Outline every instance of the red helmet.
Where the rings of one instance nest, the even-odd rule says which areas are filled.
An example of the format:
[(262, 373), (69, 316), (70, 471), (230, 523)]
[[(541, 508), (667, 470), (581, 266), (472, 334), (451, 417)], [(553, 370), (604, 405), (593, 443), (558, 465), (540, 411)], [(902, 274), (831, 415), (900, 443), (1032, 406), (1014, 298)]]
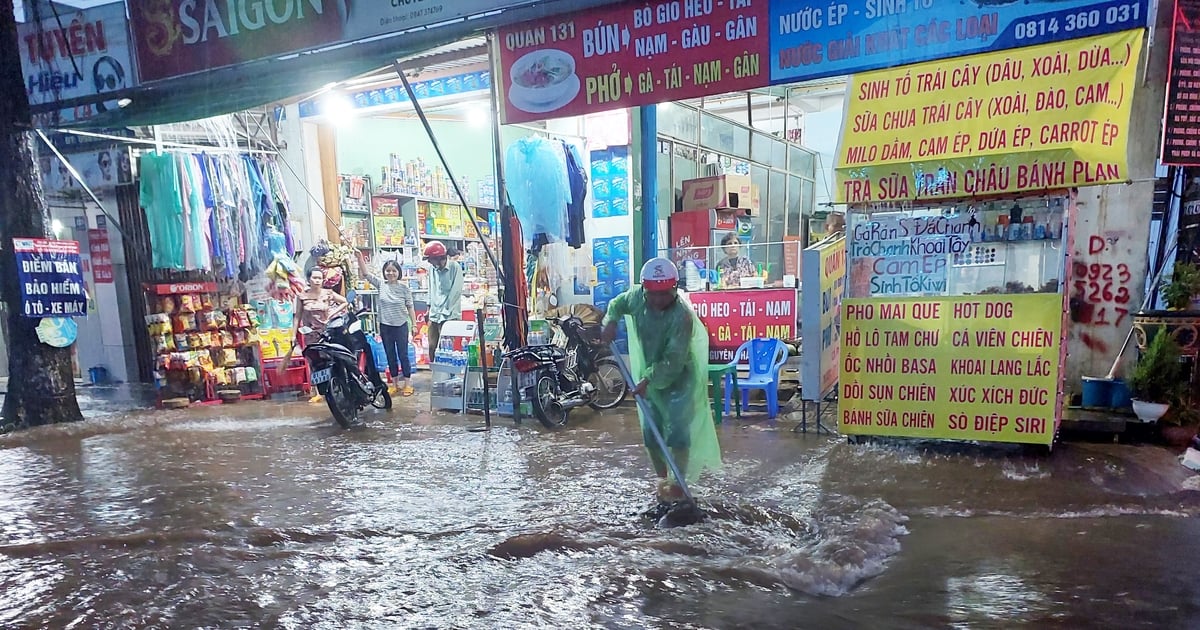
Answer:
[(427, 243), (423, 251), (423, 256), (426, 258), (443, 257), (447, 255), (447, 250), (443, 243), (435, 240)]
[(678, 284), (678, 269), (672, 261), (666, 258), (659, 257), (647, 261), (641, 270), (641, 281), (644, 288), (649, 291), (663, 291), (676, 288)]

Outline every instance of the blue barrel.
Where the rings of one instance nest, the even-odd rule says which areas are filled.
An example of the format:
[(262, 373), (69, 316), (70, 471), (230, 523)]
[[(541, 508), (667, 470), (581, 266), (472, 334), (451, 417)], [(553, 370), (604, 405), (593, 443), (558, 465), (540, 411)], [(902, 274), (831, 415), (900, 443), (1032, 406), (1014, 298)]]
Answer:
[(1131, 391), (1123, 379), (1116, 379), (1112, 381), (1111, 392), (1111, 407), (1115, 409), (1127, 409), (1132, 406)]
[(1107, 408), (1111, 406), (1113, 397), (1112, 394), (1112, 386), (1113, 382), (1111, 379), (1086, 376), (1082, 378), (1082, 406), (1086, 408)]
[(94, 385), (106, 385), (110, 383), (111, 379), (107, 368), (100, 366), (90, 368), (88, 370), (90, 382)]

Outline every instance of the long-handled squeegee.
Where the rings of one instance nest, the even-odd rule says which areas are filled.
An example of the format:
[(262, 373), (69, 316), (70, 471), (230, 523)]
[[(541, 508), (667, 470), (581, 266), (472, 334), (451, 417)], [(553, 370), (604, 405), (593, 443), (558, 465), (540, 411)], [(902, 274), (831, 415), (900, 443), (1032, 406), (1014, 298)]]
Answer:
[[(635, 394), (635, 400), (642, 414), (648, 420), (643, 424), (648, 427), (656, 442), (662, 451), (664, 459), (680, 487), (687, 501), (695, 503), (686, 482), (668, 448), (663, 437), (653, 419), (651, 408), (643, 396)], [(631, 392), (637, 387), (629, 368), (615, 346), (610, 343), (610, 349), (617, 365), (629, 387)]]

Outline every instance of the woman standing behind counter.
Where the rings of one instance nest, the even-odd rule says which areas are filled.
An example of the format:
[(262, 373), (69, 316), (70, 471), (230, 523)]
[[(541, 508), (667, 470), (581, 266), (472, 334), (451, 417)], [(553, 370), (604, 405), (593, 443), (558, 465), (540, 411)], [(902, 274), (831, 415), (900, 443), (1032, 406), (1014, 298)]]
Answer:
[(385, 261), (382, 268), (383, 277), (370, 273), (361, 252), (358, 252), (359, 273), (378, 289), (380, 335), (387, 359), (392, 383), (389, 393), (412, 397), (414, 389), (411, 385), (412, 369), (410, 357), (410, 334), (416, 319), (412, 296), (407, 283), (401, 281), (402, 273), (400, 265), (394, 260)]
[(740, 241), (736, 234), (725, 235), (721, 242), (726, 258), (717, 263), (717, 268), (720, 278), (720, 287), (728, 289), (741, 287), (741, 278), (755, 277), (756, 271), (752, 262), (747, 257), (740, 255), (739, 245)]

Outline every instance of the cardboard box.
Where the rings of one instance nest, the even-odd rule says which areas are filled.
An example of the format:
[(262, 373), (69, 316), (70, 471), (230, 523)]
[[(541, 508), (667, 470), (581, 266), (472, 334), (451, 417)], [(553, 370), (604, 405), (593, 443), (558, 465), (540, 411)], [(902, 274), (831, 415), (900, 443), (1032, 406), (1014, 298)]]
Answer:
[(709, 177), (686, 180), (682, 183), (683, 197), (682, 211), (724, 209), (740, 209), (755, 213), (759, 212), (761, 205), (759, 188), (752, 183), (749, 176), (737, 175), (723, 175), (721, 176)]

